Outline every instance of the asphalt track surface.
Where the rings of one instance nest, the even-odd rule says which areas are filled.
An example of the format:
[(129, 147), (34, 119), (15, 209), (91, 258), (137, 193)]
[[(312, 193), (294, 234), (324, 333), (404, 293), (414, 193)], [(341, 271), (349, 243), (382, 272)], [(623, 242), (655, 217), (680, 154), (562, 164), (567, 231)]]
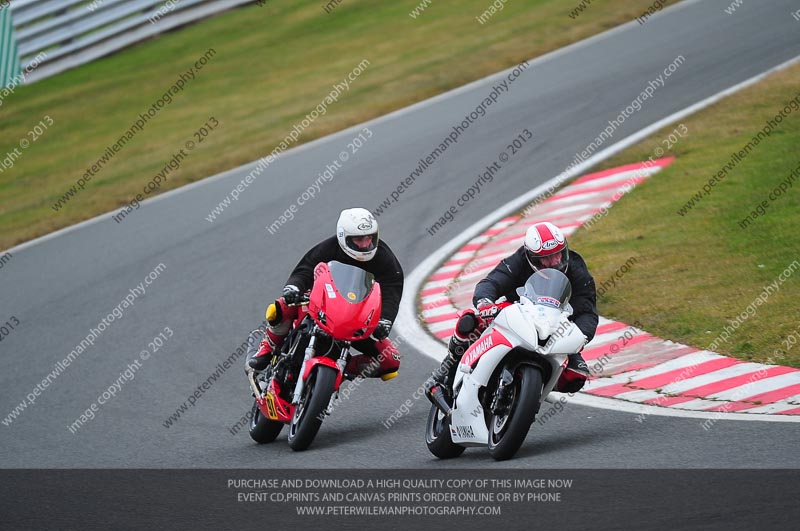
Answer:
[[(265, 230), (335, 159), (358, 130), (344, 131), (283, 155), (212, 224), (203, 219), (250, 170), (244, 167), (148, 203), (119, 225), (107, 217), (13, 252), (13, 259), (0, 270), (1, 317), (16, 316), (22, 324), (0, 344), (0, 381), (3, 419), (159, 262), (167, 267), (126, 312), (9, 426), (0, 425), (1, 466), (5, 468), (281, 468), (483, 468), (796, 468), (797, 424), (721, 421), (707, 432), (699, 420), (650, 416), (639, 424), (632, 414), (571, 405), (541, 428), (535, 425), (515, 460), (497, 464), (481, 449), (469, 449), (460, 459), (440, 463), (429, 454), (422, 438), (428, 403), (420, 400), (389, 430), (381, 424), (412, 395), (434, 367), (434, 362), (405, 345), (401, 375), (391, 382), (367, 381), (325, 421), (310, 451), (294, 454), (285, 442), (285, 431), (274, 444), (258, 446), (241, 430), (235, 437), (228, 430), (253, 403), (241, 369), (243, 359), (221, 376), (173, 426), (162, 425), (262, 319), (264, 306), (279, 293), (290, 269), (309, 246), (332, 234), (339, 210), (352, 206), (376, 207), (491, 90), (491, 83), (479, 82), (443, 98), (370, 122), (373, 136), (342, 168), (320, 197), (301, 207), (297, 218), (272, 235)], [(686, 61), (613, 135), (614, 142), (655, 121), (800, 54), (800, 25), (789, 15), (797, 6), (795, 1), (744, 2), (733, 15), (726, 14), (727, 0), (680, 3), (639, 26), (637, 22), (533, 63), (513, 85), (379, 220), (383, 236), (399, 257), (407, 273), (466, 226), (562, 171), (677, 55)], [(432, 238), (424, 230), (477, 179), (478, 174), (526, 127), (534, 133), (533, 144), (513, 158), (463, 213)], [(165, 326), (175, 333), (90, 421), (73, 434), (67, 427), (107, 389)], [(364, 52), (373, 65), (381, 60)]]

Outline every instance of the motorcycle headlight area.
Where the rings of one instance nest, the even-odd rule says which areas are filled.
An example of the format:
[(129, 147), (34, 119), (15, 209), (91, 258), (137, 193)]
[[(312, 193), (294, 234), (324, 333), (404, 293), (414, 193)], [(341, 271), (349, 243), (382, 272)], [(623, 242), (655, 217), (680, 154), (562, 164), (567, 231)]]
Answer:
[(540, 339), (545, 339), (552, 335), (559, 327), (561, 323), (561, 311), (555, 308), (535, 304), (527, 307), (528, 311), (524, 312), (525, 318), (528, 323), (531, 327), (535, 328)]

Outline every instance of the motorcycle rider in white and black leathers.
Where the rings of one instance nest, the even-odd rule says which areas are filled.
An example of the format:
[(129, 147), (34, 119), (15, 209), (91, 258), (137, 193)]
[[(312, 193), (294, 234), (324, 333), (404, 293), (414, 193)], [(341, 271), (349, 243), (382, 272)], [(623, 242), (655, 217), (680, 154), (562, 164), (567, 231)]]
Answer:
[[(438, 384), (450, 394), (449, 386), (459, 361), (464, 353), (490, 323), (499, 310), (495, 302), (503, 296), (510, 302), (518, 301), (516, 289), (524, 284), (537, 269), (552, 268), (557, 269), (566, 275), (572, 287), (572, 295), (569, 302), (573, 309), (571, 319), (586, 337), (588, 343), (593, 338), (598, 324), (595, 283), (584, 260), (577, 252), (569, 250), (566, 238), (558, 227), (548, 221), (533, 224), (527, 231), (524, 244), (511, 255), (505, 258), (483, 279), (476, 286), (473, 297), (474, 310), (470, 308), (460, 312), (454, 333), (449, 342), (448, 354), (425, 384), (427, 392)], [(555, 390), (562, 392), (574, 393), (581, 389), (589, 375), (588, 368), (580, 353), (568, 355), (568, 363)]]

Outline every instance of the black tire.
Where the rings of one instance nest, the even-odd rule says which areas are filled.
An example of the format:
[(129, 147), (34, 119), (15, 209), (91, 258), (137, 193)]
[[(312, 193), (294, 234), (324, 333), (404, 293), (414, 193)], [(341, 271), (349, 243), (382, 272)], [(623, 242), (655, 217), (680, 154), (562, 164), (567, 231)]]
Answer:
[(300, 403), (295, 408), (295, 413), (291, 422), (288, 440), (290, 447), (296, 451), (306, 450), (312, 443), (322, 423), (323, 412), (328, 406), (333, 393), (338, 372), (329, 366), (318, 365), (306, 383)]
[(516, 371), (510, 392), (513, 393), (509, 410), (506, 415), (499, 417), (494, 414), (490, 416), (487, 428), (489, 432), (488, 449), (491, 456), (496, 460), (507, 460), (514, 456), (523, 443), (538, 410), (540, 397), (542, 389), (542, 375), (540, 369), (529, 365), (520, 365)]
[(252, 439), (258, 443), (269, 443), (274, 441), (280, 433), (284, 425), (283, 422), (275, 421), (263, 415), (256, 402), (254, 401), (251, 420), (249, 426), (249, 433)]
[(426, 426), (426, 443), (429, 450), (433, 455), (441, 459), (448, 459), (458, 457), (465, 451), (465, 447), (452, 442), (449, 428), (450, 424), (450, 420), (449, 416), (445, 416), (437, 407), (431, 406)]

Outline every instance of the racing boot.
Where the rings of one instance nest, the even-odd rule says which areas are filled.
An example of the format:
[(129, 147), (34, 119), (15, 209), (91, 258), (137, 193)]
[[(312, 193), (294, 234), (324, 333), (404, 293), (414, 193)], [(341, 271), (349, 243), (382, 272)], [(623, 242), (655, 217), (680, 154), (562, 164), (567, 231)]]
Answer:
[(267, 368), (272, 358), (273, 353), (278, 351), (284, 338), (288, 335), (290, 320), (284, 318), (284, 305), (283, 301), (279, 299), (268, 306), (266, 313), (268, 328), (256, 354), (250, 357), (247, 362), (248, 367), (257, 371), (262, 371)]
[(252, 369), (258, 371), (262, 371), (266, 369), (272, 358), (273, 353), (279, 349), (284, 337), (274, 334), (271, 330), (267, 329), (264, 339), (261, 342), (258, 350), (256, 354), (248, 359), (248, 366)]
[(479, 337), (482, 330), (481, 322), (472, 308), (459, 312), (456, 327), (448, 345), (448, 353), (439, 367), (433, 372), (431, 377), (423, 384), (427, 398), (435, 403), (438, 401), (434, 395), (439, 395), (439, 390), (452, 397), (451, 386), (458, 364), (466, 350)]
[(449, 396), (453, 395), (450, 386), (456, 369), (464, 353), (471, 343), (469, 339), (463, 339), (458, 337), (457, 333), (454, 333), (449, 342), (448, 347), (448, 352), (438, 368), (434, 370), (432, 374), (424, 384), (425, 392), (427, 397), (432, 401), (432, 392), (435, 387), (439, 387)]
[(568, 356), (568, 362), (557, 383), (555, 390), (564, 393), (576, 393), (582, 389), (590, 374), (589, 368), (579, 352)]
[(395, 345), (387, 338), (374, 343), (375, 351), (369, 350), (373, 352), (377, 351), (377, 356), (369, 354), (355, 355), (351, 356), (348, 362), (345, 372), (353, 376), (358, 376), (362, 378), (381, 378), (384, 382), (392, 379), (398, 375), (400, 363), (400, 355)]

